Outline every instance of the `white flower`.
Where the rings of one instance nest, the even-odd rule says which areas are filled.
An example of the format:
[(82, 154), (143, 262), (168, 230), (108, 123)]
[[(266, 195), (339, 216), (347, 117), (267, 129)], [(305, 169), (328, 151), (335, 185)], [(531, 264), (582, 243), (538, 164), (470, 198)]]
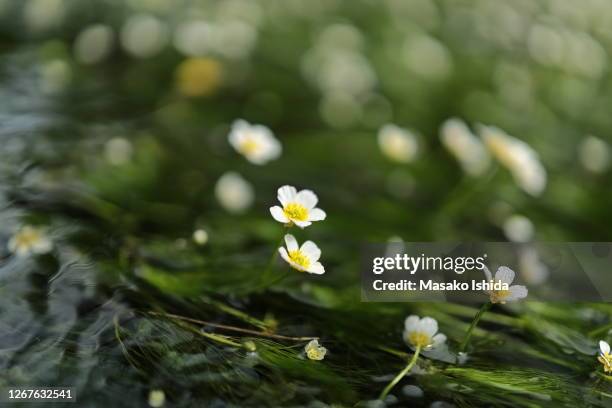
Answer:
[(503, 131), (493, 126), (486, 126), (480, 125), (479, 132), (487, 147), (499, 162), (510, 171), (515, 181), (524, 191), (533, 196), (537, 196), (541, 194), (546, 186), (547, 174), (545, 169), (540, 161), (537, 153), (526, 143), (507, 134)]
[(420, 318), (414, 314), (405, 319), (405, 327), (403, 335), (405, 341), (411, 348), (415, 348), (419, 347), (423, 350), (433, 349), (440, 346), (446, 342), (446, 337), (443, 333), (438, 333), (438, 324), (436, 320), (430, 317), (426, 317)]
[(307, 227), (315, 221), (320, 221), (326, 219), (326, 213), (322, 210), (315, 207), (318, 202), (317, 196), (311, 190), (302, 190), (298, 192), (294, 186), (285, 185), (279, 188), (277, 192), (277, 197), (283, 207), (277, 206), (270, 207), (270, 212), (274, 219), (285, 224), (294, 224), (301, 228)]
[(600, 348), (600, 352), (598, 357), (598, 361), (603, 365), (604, 372), (608, 373), (612, 373), (612, 356), (610, 353), (610, 345), (604, 341), (600, 341), (599, 344)]
[(74, 48), (75, 58), (80, 62), (84, 64), (94, 64), (103, 60), (109, 55), (112, 50), (114, 37), (114, 33), (111, 27), (103, 24), (94, 24), (86, 28), (77, 35), (74, 44)]
[(198, 229), (193, 232), (193, 236), (192, 237), (194, 242), (199, 245), (204, 245), (208, 242), (209, 238), (208, 232), (204, 229)]
[(440, 137), (443, 144), (455, 157), (460, 162), (461, 166), (465, 172), (472, 176), (479, 176), (485, 173), (489, 169), (490, 163), (490, 157), (482, 142), (472, 133), (464, 122), (456, 118), (452, 118), (445, 121), (442, 126), (440, 132)]
[(579, 159), (584, 168), (593, 173), (603, 173), (610, 167), (610, 148), (604, 140), (591, 136), (587, 136), (580, 144), (578, 149)]
[(148, 401), (149, 406), (153, 408), (159, 408), (165, 405), (165, 394), (163, 390), (159, 390), (155, 389), (157, 390), (151, 390), (149, 394)]
[(378, 133), (378, 143), (382, 153), (390, 159), (397, 162), (404, 163), (409, 163), (415, 158), (418, 148), (418, 144), (416, 136), (408, 130), (392, 124), (387, 124), (380, 129)]
[(120, 36), (121, 44), (126, 51), (133, 56), (139, 58), (148, 58), (154, 56), (163, 50), (167, 43), (168, 39), (168, 29), (167, 24), (154, 16), (146, 14), (134, 14), (128, 18), (121, 29)]
[(253, 164), (262, 165), (279, 157), (282, 151), (282, 147), (280, 143), (268, 128), (262, 125), (252, 125), (243, 120), (238, 120), (233, 123), (229, 136), (229, 141), (236, 151), (242, 154)]
[(19, 231), (14, 234), (8, 242), (7, 246), (10, 251), (18, 256), (22, 257), (31, 254), (44, 254), (49, 252), (52, 250), (53, 246), (52, 242), (42, 229), (37, 228), (30, 226), (23, 226)]
[(536, 249), (530, 246), (519, 249), (519, 260), (521, 275), (526, 283), (530, 285), (541, 285), (549, 278), (550, 273), (546, 264), (541, 261)]
[(317, 339), (312, 339), (305, 347), (305, 352), (308, 359), (312, 360), (316, 360), (318, 361), (323, 360), (327, 352), (326, 348), (320, 345)]
[(318, 261), (321, 255), (321, 250), (311, 241), (304, 242), (301, 247), (298, 246), (298, 242), (293, 235), (287, 234), (284, 236), (286, 247), (280, 247), (278, 250), (283, 259), (292, 267), (298, 271), (316, 274), (323, 274), (325, 271), (321, 263)]
[(232, 213), (242, 213), (250, 207), (254, 200), (254, 190), (251, 184), (243, 178), (238, 173), (232, 172), (227, 172), (220, 177), (215, 187), (215, 196), (223, 208)]
[(109, 140), (105, 143), (104, 150), (104, 155), (107, 161), (112, 165), (119, 166), (128, 163), (131, 159), (133, 155), (134, 150), (131, 142), (124, 138), (120, 137), (116, 137)]
[(497, 290), (487, 291), (490, 297), (491, 303), (498, 303), (503, 304), (509, 301), (514, 301), (527, 297), (528, 291), (526, 287), (522, 285), (510, 285), (513, 281), (515, 277), (515, 272), (506, 266), (500, 266), (496, 272), (494, 279), (489, 269), (485, 265), (484, 272), (486, 277), (489, 282), (500, 282), (508, 285), (508, 290)]
[(504, 220), (503, 229), (505, 235), (510, 241), (522, 243), (529, 242), (533, 237), (535, 228), (530, 219), (522, 215), (515, 214)]

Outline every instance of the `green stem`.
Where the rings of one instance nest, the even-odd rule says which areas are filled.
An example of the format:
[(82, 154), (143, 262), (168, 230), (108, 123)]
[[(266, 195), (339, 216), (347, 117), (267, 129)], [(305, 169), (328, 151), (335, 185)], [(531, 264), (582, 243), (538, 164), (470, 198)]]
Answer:
[(269, 329), (268, 325), (263, 321), (254, 317), (253, 317), (242, 311), (208, 297), (202, 295), (201, 299), (205, 302), (214, 307), (220, 311), (228, 314), (247, 323), (259, 328), (265, 330)]
[(282, 246), (284, 241), (285, 231), (283, 230), (281, 237), (277, 244), (273, 249), (273, 251), (267, 266), (262, 275), (262, 280), (261, 278), (262, 285), (267, 287), (266, 283), (269, 279), (272, 271), (272, 268), (278, 256), (278, 248)]
[(378, 346), (376, 347), (380, 350), (396, 356), (405, 359), (407, 359), (408, 355), (408, 353), (398, 350), (390, 348), (383, 346)]
[(416, 349), (414, 354), (412, 358), (405, 368), (389, 383), (381, 393), (378, 399), (380, 400), (384, 400), (388, 394), (399, 381), (412, 369), (415, 364), (417, 360), (421, 350), (420, 345)]
[(232, 341), (228, 337), (211, 333), (208, 333), (204, 331), (194, 327), (192, 325), (181, 322), (180, 320), (174, 319), (174, 323), (180, 327), (193, 333), (204, 337), (221, 344), (239, 348), (243, 348), (243, 344)]
[(490, 302), (483, 304), (482, 306), (474, 317), (459, 348), (459, 352), (465, 352), (473, 331), (482, 317), (486, 311), (490, 309), (492, 305)]

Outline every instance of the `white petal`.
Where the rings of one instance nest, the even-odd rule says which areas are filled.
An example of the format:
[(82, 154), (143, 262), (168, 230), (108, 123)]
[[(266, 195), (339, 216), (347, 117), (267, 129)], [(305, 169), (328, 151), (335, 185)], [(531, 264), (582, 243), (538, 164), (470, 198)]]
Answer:
[(274, 206), (270, 208), (270, 212), (273, 218), (278, 221), (282, 223), (287, 223), (290, 221), (289, 220), (286, 216), (283, 210), (280, 206)]
[(297, 191), (295, 187), (287, 185), (286, 185), (279, 188), (277, 196), (279, 201), (283, 206), (287, 205), (287, 204), (295, 201), (295, 198), (297, 194)]
[(446, 335), (445, 335), (441, 333), (437, 333), (433, 338), (433, 348), (437, 347), (441, 345), (446, 342), (447, 338)]
[(514, 285), (509, 288), (509, 290), (510, 294), (503, 300), (508, 301), (512, 301), (524, 298), (527, 296), (528, 292), (527, 288), (525, 286), (521, 285)]
[(278, 247), (278, 251), (281, 256), (286, 262), (290, 263), (292, 262), (289, 257), (287, 251), (284, 247), (280, 247), (279, 249)]
[(309, 221), (303, 221), (291, 220), (294, 224), (303, 229), (304, 228), (311, 225), (312, 223)]
[(607, 342), (603, 341), (600, 341), (599, 344), (600, 350), (602, 354), (609, 354), (610, 352), (610, 346)]
[(237, 151), (242, 144), (246, 136), (245, 131), (247, 131), (249, 127), (248, 122), (239, 119), (233, 122), (229, 135), (229, 142)]
[(17, 249), (17, 242), (15, 238), (13, 237), (11, 238), (10, 238), (7, 244), (7, 248), (11, 253), (15, 253)]
[(250, 124), (246, 121), (242, 119), (238, 119), (234, 121), (231, 126), (232, 130), (244, 130), (249, 128), (250, 126)]
[(405, 319), (405, 327), (406, 331), (414, 331), (417, 327), (418, 322), (419, 324), (419, 317), (415, 315), (411, 315)]
[(315, 262), (318, 261), (321, 255), (321, 251), (315, 243), (311, 241), (306, 241), (301, 247), (300, 249), (302, 253), (308, 257), (311, 262)]
[(299, 247), (297, 241), (294, 236), (290, 234), (286, 234), (284, 238), (286, 245), (288, 251), (294, 251), (299, 249)]
[(231, 144), (234, 149), (238, 150), (240, 145), (242, 144), (242, 142), (244, 135), (241, 133), (235, 131), (231, 131), (229, 135), (229, 143)]
[(291, 260), (286, 249), (282, 247), (281, 246), (278, 250), (282, 258), (293, 268), (300, 271), (304, 271), (305, 270), (302, 266), (297, 264)]
[(245, 154), (245, 156), (249, 162), (250, 162), (257, 165), (262, 165), (266, 163), (267, 162), (266, 158), (261, 155), (262, 154), (254, 153), (248, 153), (250, 154)]
[(51, 251), (53, 247), (52, 241), (46, 238), (41, 238), (33, 247), (33, 252), (37, 253), (38, 254), (43, 254), (47, 253)]
[(326, 217), (326, 213), (322, 210), (318, 208), (313, 208), (309, 213), (308, 220), (311, 221), (320, 221), (325, 219)]
[(319, 344), (317, 339), (312, 339), (305, 347), (305, 351), (308, 352), (308, 350), (319, 347)]
[(419, 328), (418, 330), (423, 332), (427, 334), (431, 337), (432, 337), (437, 333), (438, 329), (438, 324), (436, 320), (430, 317), (423, 317), (420, 321), (418, 326)]
[(316, 262), (312, 264), (311, 264), (309, 268), (306, 271), (310, 273), (317, 274), (324, 274), (325, 272), (325, 270), (323, 266), (320, 262)]
[(505, 266), (500, 266), (502, 267), (499, 267), (495, 275), (495, 281), (510, 284), (512, 283), (515, 277), (515, 272), (509, 268)]
[(17, 245), (16, 248), (15, 254), (19, 257), (26, 257), (30, 252), (29, 247), (25, 245)]
[(272, 136), (264, 142), (264, 149), (262, 149), (262, 153), (265, 157), (267, 161), (273, 160), (279, 158), (282, 152), (282, 147), (279, 141)]
[(487, 280), (487, 281), (491, 281), (493, 278), (491, 273), (489, 269), (486, 265), (482, 265), (484, 266), (483, 272), (484, 271), (485, 276)]
[(309, 210), (314, 208), (318, 202), (318, 199), (316, 195), (310, 190), (302, 190), (297, 194), (296, 201), (301, 204)]

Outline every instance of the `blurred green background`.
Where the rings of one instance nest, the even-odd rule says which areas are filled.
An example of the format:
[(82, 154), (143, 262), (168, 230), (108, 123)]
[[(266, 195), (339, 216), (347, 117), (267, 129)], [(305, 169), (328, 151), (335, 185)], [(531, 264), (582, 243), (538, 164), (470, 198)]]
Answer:
[[(603, 0), (496, 1), (182, 0), (4, 0), (0, 2), (0, 234), (6, 243), (23, 224), (43, 227), (55, 246), (50, 254), (18, 258), (4, 248), (0, 274), (0, 349), (1, 385), (73, 385), (83, 406), (156, 406), (150, 391), (163, 390), (166, 406), (438, 406), (610, 406), (612, 389), (595, 357), (598, 339), (610, 340), (612, 308), (607, 304), (547, 304), (531, 302), (494, 307), (476, 331), (470, 361), (460, 366), (423, 358), (422, 372), (401, 383), (420, 387), (421, 397), (398, 386), (391, 401), (374, 401), (382, 388), (403, 365), (402, 358), (379, 348), (409, 351), (400, 337), (404, 318), (411, 313), (436, 317), (453, 350), (478, 309), (450, 304), (360, 304), (359, 287), (360, 248), (365, 242), (408, 241), (610, 241), (612, 94), (609, 53), (612, 49), (612, 4)], [(264, 274), (284, 229), (268, 214), (280, 185), (314, 190), (328, 219), (295, 233), (299, 240), (312, 239), (322, 248), (325, 276), (299, 274), (277, 259)], [(257, 166), (233, 149), (227, 138), (237, 118), (268, 127), (284, 147), (280, 158)], [(305, 342), (206, 328), (234, 345), (203, 336), (199, 325), (148, 313), (169, 313), (270, 334), (319, 337), (330, 353), (322, 362), (307, 361), (302, 352)], [(526, 256), (520, 272), (539, 285), (549, 279), (534, 256)]]

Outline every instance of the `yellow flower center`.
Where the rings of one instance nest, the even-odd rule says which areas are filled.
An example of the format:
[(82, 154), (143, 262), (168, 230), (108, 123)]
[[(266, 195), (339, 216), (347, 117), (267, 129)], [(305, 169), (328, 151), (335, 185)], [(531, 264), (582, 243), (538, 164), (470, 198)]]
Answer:
[(607, 353), (604, 354), (599, 356), (598, 357), (598, 361), (603, 365), (604, 371), (604, 372), (608, 373), (612, 373), (612, 355)]
[(283, 210), (285, 215), (291, 220), (303, 221), (307, 221), (308, 217), (308, 210), (303, 205), (296, 203), (290, 203), (285, 206)]
[(490, 299), (492, 303), (504, 303), (506, 298), (510, 295), (510, 291), (508, 290), (500, 290), (496, 291), (491, 291), (490, 294)]
[(295, 250), (293, 251), (289, 251), (288, 254), (290, 259), (296, 264), (302, 267), (302, 268), (306, 268), (310, 265), (310, 261), (308, 257), (303, 254), (300, 250)]
[(427, 334), (423, 332), (415, 332), (417, 331), (409, 333), (408, 336), (408, 342), (414, 346), (417, 347), (425, 348), (431, 345), (432, 341), (431, 337)]
[(41, 233), (35, 229), (29, 228), (25, 228), (19, 232), (15, 236), (15, 245), (18, 247), (22, 247), (29, 248), (35, 245), (41, 238)]
[(248, 138), (247, 138), (241, 143), (240, 148), (241, 153), (248, 155), (256, 153), (261, 147), (261, 145), (258, 141), (251, 137), (250, 137)]
[(311, 347), (306, 351), (307, 355), (307, 357), (311, 360), (323, 360), (323, 357), (324, 359), (326, 353), (326, 349), (321, 347)]

